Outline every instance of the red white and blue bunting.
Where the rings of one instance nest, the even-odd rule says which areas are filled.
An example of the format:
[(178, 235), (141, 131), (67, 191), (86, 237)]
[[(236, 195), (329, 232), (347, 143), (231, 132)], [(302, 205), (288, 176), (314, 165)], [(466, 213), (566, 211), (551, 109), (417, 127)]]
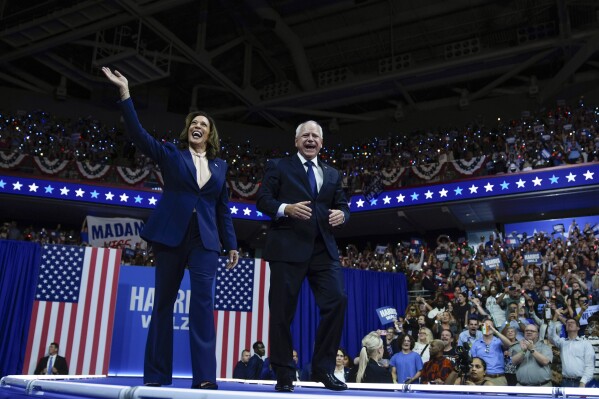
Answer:
[(441, 171), (445, 163), (444, 161), (442, 162), (437, 162), (426, 164), (419, 164), (412, 166), (412, 171), (420, 178), (426, 180), (430, 180), (436, 177)]
[(405, 172), (406, 168), (403, 167), (399, 168), (385, 168), (381, 170), (381, 174), (382, 182), (385, 186), (390, 186), (394, 185)]
[(457, 172), (463, 175), (472, 175), (477, 171), (484, 165), (486, 157), (484, 156), (475, 157), (468, 161), (461, 159), (454, 160), (452, 163)]
[(3, 153), (5, 152), (0, 151), (0, 167), (4, 169), (9, 169), (19, 165), (23, 160), (27, 156), (25, 155), (21, 154), (16, 150), (11, 153), (7, 154)]
[(127, 183), (132, 185), (138, 183), (142, 181), (150, 174), (151, 170), (150, 168), (131, 169), (127, 167), (117, 166), (116, 170), (120, 177)]
[(53, 175), (57, 174), (63, 171), (67, 167), (70, 162), (69, 160), (63, 160), (57, 159), (51, 160), (45, 157), (34, 156), (33, 158), (36, 165), (42, 172), (46, 174)]
[(110, 171), (111, 167), (110, 165), (96, 164), (92, 164), (88, 161), (82, 161), (84, 162), (77, 161), (76, 164), (79, 171), (81, 175), (88, 179), (98, 179), (103, 177)]
[(250, 198), (254, 196), (257, 192), (261, 184), (251, 182), (247, 183), (243, 183), (238, 181), (234, 181), (230, 181), (230, 185), (232, 190), (239, 196), (243, 198)]

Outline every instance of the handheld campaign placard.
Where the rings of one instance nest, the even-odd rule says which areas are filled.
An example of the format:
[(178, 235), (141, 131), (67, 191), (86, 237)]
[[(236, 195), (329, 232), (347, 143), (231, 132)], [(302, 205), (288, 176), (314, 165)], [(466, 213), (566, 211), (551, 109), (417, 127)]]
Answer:
[(385, 325), (394, 322), (397, 318), (397, 311), (395, 308), (388, 306), (384, 307), (383, 307), (376, 309), (377, 314), (380, 320), (382, 325)]

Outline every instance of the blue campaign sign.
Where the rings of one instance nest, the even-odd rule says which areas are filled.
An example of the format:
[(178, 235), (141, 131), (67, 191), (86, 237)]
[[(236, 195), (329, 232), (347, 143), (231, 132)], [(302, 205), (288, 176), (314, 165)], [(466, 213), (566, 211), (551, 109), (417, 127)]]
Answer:
[(397, 311), (395, 308), (388, 306), (387, 306), (379, 308), (375, 310), (380, 320), (382, 325), (385, 325), (394, 322), (397, 318)]
[(498, 257), (492, 257), (488, 258), (485, 258), (483, 262), (484, 262), (484, 266), (485, 270), (494, 270), (499, 268), (503, 268), (503, 264), (500, 258)]
[[(109, 370), (109, 375), (132, 376), (138, 376), (143, 375), (143, 363), (147, 333), (154, 301), (154, 268), (135, 266), (121, 266), (119, 282)], [(174, 309), (173, 321), (174, 335), (173, 362), (173, 377), (190, 377), (191, 365), (188, 326), (188, 318), (190, 286), (188, 272), (186, 269)]]
[(525, 265), (532, 264), (540, 265), (542, 262), (542, 256), (540, 252), (528, 252), (523, 254), (525, 255), (523, 256)]
[(568, 238), (573, 229), (578, 229), (582, 234), (586, 228), (590, 227), (596, 238), (599, 232), (595, 230), (595, 226), (599, 226), (599, 215), (591, 215), (589, 216), (581, 216), (573, 218), (550, 219), (524, 222), (508, 224), (504, 226), (505, 232), (507, 236), (514, 237), (513, 233), (519, 234), (526, 233), (527, 238), (534, 237), (534, 233), (543, 233), (549, 236), (554, 240), (559, 238), (563, 240)]

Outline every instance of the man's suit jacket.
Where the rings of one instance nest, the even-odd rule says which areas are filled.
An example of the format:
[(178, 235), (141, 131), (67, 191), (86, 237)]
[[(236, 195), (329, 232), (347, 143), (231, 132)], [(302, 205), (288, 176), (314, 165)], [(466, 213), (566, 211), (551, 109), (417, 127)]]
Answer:
[[(68, 375), (68, 366), (65, 358), (57, 355), (54, 362), (53, 367), (57, 369), (57, 375)], [(40, 359), (33, 374), (40, 375), (42, 372), (47, 366), (49, 355)]]
[[(333, 229), (328, 222), (329, 216), (329, 209), (338, 209), (344, 212), (346, 223), (349, 219), (349, 209), (345, 195), (342, 188), (342, 177), (339, 171), (319, 161), (319, 165), (323, 172), (323, 182), (316, 198), (313, 200), (306, 171), (297, 154), (286, 158), (270, 160), (267, 164), (266, 171), (257, 198), (257, 208), (272, 219), (271, 226), (267, 236), (263, 256), (267, 261), (300, 262), (305, 261), (311, 256), (315, 237), (320, 233), (331, 258), (335, 260), (339, 259), (338, 249), (333, 234)], [(299, 220), (288, 217), (275, 218), (281, 203), (292, 204), (307, 200), (312, 201), (312, 219), (305, 221)]]
[(258, 380), (261, 374), (264, 362), (262, 358), (256, 354), (255, 354), (249, 359), (246, 371), (246, 378), (253, 380)]
[(164, 188), (161, 200), (145, 225), (141, 235), (145, 240), (173, 247), (181, 243), (193, 215), (197, 218), (203, 244), (206, 249), (220, 252), (222, 243), (226, 250), (237, 249), (236, 238), (228, 205), (228, 195), (226, 181), (227, 163), (219, 158), (207, 161), (212, 176), (207, 183), (200, 189), (197, 182), (196, 171), (190, 151), (186, 149), (181, 149), (170, 143), (163, 144), (152, 137), (140, 124), (131, 99), (119, 102), (129, 136), (140, 151), (159, 164), (164, 182)]

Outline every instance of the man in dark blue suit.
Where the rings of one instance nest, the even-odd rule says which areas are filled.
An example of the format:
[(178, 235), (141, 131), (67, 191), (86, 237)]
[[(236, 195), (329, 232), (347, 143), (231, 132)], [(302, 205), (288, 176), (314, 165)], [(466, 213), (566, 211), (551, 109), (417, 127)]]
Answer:
[(340, 172), (318, 160), (317, 155), (322, 147), (323, 135), (321, 126), (313, 121), (307, 121), (297, 127), (294, 143), (299, 153), (287, 158), (272, 160), (268, 162), (257, 200), (257, 208), (272, 219), (263, 254), (264, 258), (269, 261), (271, 273), (269, 298), (270, 314), (270, 360), (277, 377), (276, 391), (292, 392), (296, 366), (292, 358), (293, 347), (290, 327), (296, 310), (298, 297), (303, 280), (307, 277), (320, 311), (320, 323), (316, 337), (312, 362), (312, 379), (321, 382), (330, 390), (344, 390), (348, 387), (333, 376), (336, 352), (340, 342), (347, 300), (339, 258), (338, 250), (333, 233), (334, 228), (347, 222), (349, 218), (349, 209), (341, 183), (342, 177)]
[(249, 359), (247, 368), (246, 373), (246, 379), (255, 380), (260, 379), (263, 366), (264, 362), (263, 358), (265, 354), (265, 347), (262, 341), (256, 341), (253, 345), (254, 355)]
[(58, 355), (59, 343), (53, 342), (49, 345), (48, 355), (40, 359), (33, 374), (40, 375), (40, 374), (47, 375), (68, 375), (68, 366), (67, 362), (65, 358)]

